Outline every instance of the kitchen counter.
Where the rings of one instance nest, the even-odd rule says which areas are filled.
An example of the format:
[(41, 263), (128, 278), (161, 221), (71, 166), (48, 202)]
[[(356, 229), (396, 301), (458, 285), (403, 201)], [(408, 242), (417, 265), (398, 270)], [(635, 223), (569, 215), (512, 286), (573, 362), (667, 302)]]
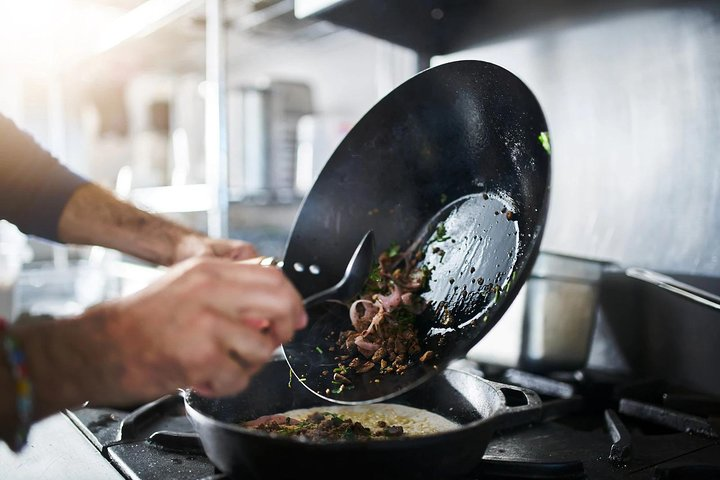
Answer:
[(14, 455), (4, 443), (0, 443), (0, 477), (4, 480), (98, 480), (123, 480), (124, 478), (97, 450), (64, 414), (56, 414), (36, 424), (31, 430), (28, 445), (19, 455)]

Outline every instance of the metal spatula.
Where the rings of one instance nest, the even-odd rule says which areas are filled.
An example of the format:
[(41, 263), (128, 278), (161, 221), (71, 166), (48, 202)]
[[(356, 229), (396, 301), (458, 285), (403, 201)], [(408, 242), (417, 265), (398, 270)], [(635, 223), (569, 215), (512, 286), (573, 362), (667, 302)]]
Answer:
[(337, 300), (344, 301), (348, 300), (360, 292), (371, 271), (374, 259), (374, 234), (371, 229), (364, 236), (358, 245), (347, 265), (345, 272), (341, 280), (332, 287), (309, 296), (304, 299), (304, 306), (308, 308), (321, 302), (332, 299)]
[[(324, 318), (315, 318), (311, 315), (308, 327), (302, 331), (298, 331), (293, 339), (282, 346), (285, 356), (292, 371), (301, 382), (309, 381), (310, 384), (302, 383), (315, 393), (320, 394), (314, 386), (314, 382), (301, 372), (305, 372), (310, 364), (314, 364), (318, 366), (325, 365), (328, 361), (332, 362), (332, 357), (319, 356), (319, 352), (326, 354), (319, 346), (327, 343), (328, 328), (334, 329), (336, 325), (326, 322)], [(374, 234), (372, 230), (366, 233), (358, 245), (349, 261), (342, 279), (332, 287), (309, 296), (304, 299), (305, 308), (309, 308), (322, 302), (328, 300), (348, 301), (354, 296), (360, 293), (366, 280), (370, 274), (375, 257), (374, 248)]]

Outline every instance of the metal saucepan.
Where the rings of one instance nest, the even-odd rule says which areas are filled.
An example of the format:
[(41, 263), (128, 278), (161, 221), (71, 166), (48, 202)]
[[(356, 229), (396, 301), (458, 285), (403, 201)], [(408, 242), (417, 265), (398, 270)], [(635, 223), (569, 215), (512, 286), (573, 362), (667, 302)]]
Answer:
[(528, 280), (498, 326), (468, 352), (468, 357), (476, 361), (537, 372), (568, 371), (584, 368), (588, 360), (595, 323), (599, 298), (601, 280), (604, 274), (624, 272), (627, 276), (649, 283), (693, 302), (720, 311), (720, 297), (704, 290), (681, 282), (669, 276), (638, 267), (624, 268), (612, 262), (545, 252), (541, 252)]
[(431, 411), (459, 424), (459, 429), (418, 437), (402, 437), (386, 440), (354, 441), (323, 443), (302, 440), (240, 427), (239, 423), (297, 408), (308, 408), (328, 404), (293, 381), (288, 386), (289, 369), (285, 361), (276, 361), (268, 364), (251, 382), (248, 388), (237, 396), (221, 399), (206, 399), (190, 391), (185, 394), (186, 411), (200, 437), (205, 453), (218, 468), (232, 478), (255, 479), (341, 478), (346, 479), (406, 479), (451, 478), (467, 474), (479, 465), (488, 442), (496, 430), (530, 423), (539, 420), (541, 402), (535, 393), (521, 388), (494, 383), (463, 371), (448, 369), (415, 389), (396, 398), (391, 402)]
[(376, 401), (408, 391), (466, 352), (493, 327), (521, 287), (537, 254), (548, 205), (550, 161), (546, 122), (535, 96), (517, 77), (499, 66), (479, 61), (458, 61), (429, 69), (406, 81), (375, 105), (355, 126), (332, 155), (302, 205), (285, 251), (284, 271), (304, 296), (328, 288), (341, 278), (348, 258), (365, 231), (374, 230), (378, 253), (395, 243), (406, 249), (419, 236), (432, 236), (424, 230), (428, 221), (443, 222), (447, 236), (427, 249), (424, 264), (433, 269), (428, 291), (422, 295), (431, 305), (416, 321), (424, 349), (435, 352), (434, 363), (418, 364), (401, 375), (385, 375), (379, 383), (370, 381), (374, 373), (363, 374), (368, 378), (340, 394), (326, 394), (334, 389), (331, 376), (321, 376), (321, 372), (338, 364), (331, 347), (340, 329), (352, 328), (346, 310), (331, 304), (311, 309), (309, 325), (285, 352), (295, 374), (315, 393), (337, 403), (360, 403)]
[(529, 277), (513, 303), (495, 328), (468, 352), (467, 356), (475, 361), (537, 372), (543, 372), (563, 370), (570, 371), (583, 367), (587, 362), (595, 320), (603, 271), (612, 264), (608, 262), (541, 251)]

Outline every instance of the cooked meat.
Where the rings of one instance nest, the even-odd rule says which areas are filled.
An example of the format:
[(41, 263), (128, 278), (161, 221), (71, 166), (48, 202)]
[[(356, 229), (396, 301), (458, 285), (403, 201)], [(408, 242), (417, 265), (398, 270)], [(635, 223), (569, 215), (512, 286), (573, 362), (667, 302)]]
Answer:
[(329, 412), (314, 412), (302, 421), (279, 415), (264, 417), (244, 424), (244, 426), (268, 432), (291, 436), (302, 436), (315, 441), (334, 441), (365, 440), (375, 437), (398, 437), (404, 434), (403, 427), (398, 425), (389, 426), (385, 421), (374, 431), (358, 422)]
[[(397, 246), (393, 246), (379, 256), (378, 262), (368, 279), (360, 296), (349, 307), (350, 320), (354, 329), (340, 332), (336, 343), (340, 353), (345, 354), (346, 359), (339, 362), (337, 367), (345, 373), (349, 371), (358, 374), (366, 373), (374, 369), (381, 374), (403, 374), (409, 364), (417, 363), (422, 350), (418, 337), (414, 319), (427, 308), (424, 299), (419, 295), (427, 284), (429, 273), (426, 268), (418, 268), (417, 263), (423, 257), (410, 251), (401, 252)], [(430, 360), (430, 356), (424, 355), (425, 361)]]

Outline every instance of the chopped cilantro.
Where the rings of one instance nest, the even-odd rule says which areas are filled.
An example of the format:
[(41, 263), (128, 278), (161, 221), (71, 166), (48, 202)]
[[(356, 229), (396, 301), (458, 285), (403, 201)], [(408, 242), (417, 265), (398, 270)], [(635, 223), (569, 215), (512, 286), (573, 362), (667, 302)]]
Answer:
[(551, 148), (549, 136), (548, 132), (541, 132), (538, 137), (538, 139), (543, 147), (549, 155), (551, 152)]
[(371, 292), (375, 292), (381, 289), (380, 285), (382, 281), (381, 268), (379, 264), (375, 264), (371, 272), (368, 277), (365, 287), (365, 289)]
[(434, 242), (441, 242), (449, 239), (450, 237), (448, 236), (446, 228), (443, 222), (440, 222), (437, 227), (435, 231), (435, 236), (432, 238), (431, 243)]
[(401, 308), (395, 311), (395, 315), (398, 322), (402, 324), (408, 324), (413, 322), (416, 316), (405, 308)]
[(423, 284), (421, 288), (423, 291), (427, 288), (431, 275), (431, 271), (426, 264), (421, 267), (421, 270), (423, 274)]
[(390, 257), (393, 257), (397, 256), (400, 252), (400, 245), (394, 242), (390, 245), (390, 246), (387, 251), (387, 255)]
[(439, 223), (437, 228), (436, 231), (437, 233), (437, 237), (445, 237), (447, 234), (446, 229), (444, 223), (440, 222), (442, 223)]

